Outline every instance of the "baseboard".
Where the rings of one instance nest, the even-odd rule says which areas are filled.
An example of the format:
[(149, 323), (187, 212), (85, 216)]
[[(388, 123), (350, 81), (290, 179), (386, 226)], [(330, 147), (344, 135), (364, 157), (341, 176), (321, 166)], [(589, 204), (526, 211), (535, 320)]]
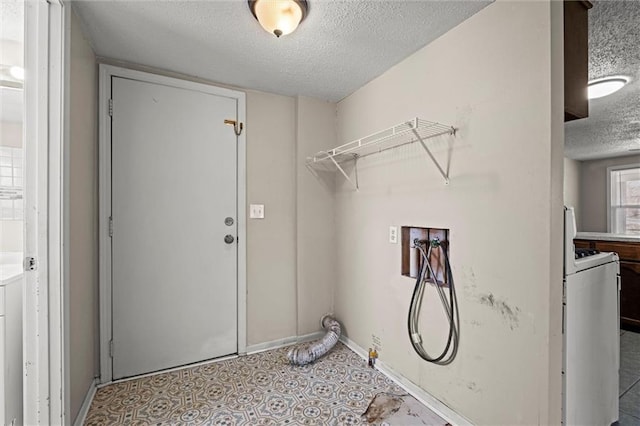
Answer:
[(84, 425), (87, 416), (97, 389), (97, 383), (95, 378), (91, 383), (83, 401), (82, 405), (75, 420), (73, 424), (75, 426), (80, 426)]
[[(376, 364), (376, 368), (427, 407), (451, 424), (458, 426), (472, 426), (473, 424), (467, 419), (457, 413), (445, 404), (405, 377), (395, 371), (383, 362), (377, 359)], [(342, 335), (340, 339), (343, 343), (353, 351), (364, 359), (368, 359), (368, 352), (346, 336)]]
[(270, 350), (276, 349), (287, 346), (295, 344), (302, 343), (318, 339), (322, 337), (325, 333), (321, 331), (316, 332), (300, 336), (293, 336), (285, 338), (257, 344), (247, 346), (246, 351), (247, 354), (253, 354)]

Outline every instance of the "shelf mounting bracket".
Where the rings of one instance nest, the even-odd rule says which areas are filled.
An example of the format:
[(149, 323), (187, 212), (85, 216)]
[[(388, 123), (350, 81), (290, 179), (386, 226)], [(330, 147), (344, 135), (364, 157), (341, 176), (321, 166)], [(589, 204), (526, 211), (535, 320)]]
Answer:
[(441, 166), (428, 147), (422, 138), (418, 133), (415, 128), (410, 129), (414, 135), (420, 143), (429, 156), (432, 161), (437, 168), (440, 173), (443, 177), (447, 186), (449, 183), (449, 178), (447, 173), (443, 170)]
[[(359, 186), (357, 180), (357, 173), (356, 176), (356, 181), (354, 182), (348, 175), (341, 166), (334, 158), (332, 155), (329, 155), (329, 159), (333, 162), (336, 167), (341, 173), (345, 178), (345, 179), (349, 181), (356, 191), (358, 191), (359, 190)], [(356, 168), (357, 166), (357, 157), (356, 159)]]

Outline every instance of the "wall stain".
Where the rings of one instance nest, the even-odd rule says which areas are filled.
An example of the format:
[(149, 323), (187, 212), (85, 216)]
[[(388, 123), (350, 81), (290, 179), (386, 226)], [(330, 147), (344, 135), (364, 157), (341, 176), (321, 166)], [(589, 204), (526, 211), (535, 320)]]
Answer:
[(466, 385), (467, 389), (468, 389), (475, 393), (480, 393), (483, 391), (479, 388), (478, 388), (476, 383), (474, 382), (468, 382)]
[(464, 390), (465, 388), (472, 392), (477, 394), (482, 393), (482, 389), (478, 387), (478, 385), (473, 381), (468, 382), (459, 378), (455, 380), (448, 382), (449, 388), (452, 388)]
[(469, 298), (475, 296), (477, 287), (475, 274), (472, 268), (464, 266), (459, 270), (460, 278), (459, 282), (462, 283), (462, 287), (464, 295)]
[(511, 330), (513, 330), (519, 326), (519, 318), (520, 310), (517, 306), (513, 308), (504, 301), (499, 299), (496, 299), (492, 293), (485, 295), (481, 295), (479, 298), (480, 303), (490, 307), (502, 315), (502, 316), (508, 324)]

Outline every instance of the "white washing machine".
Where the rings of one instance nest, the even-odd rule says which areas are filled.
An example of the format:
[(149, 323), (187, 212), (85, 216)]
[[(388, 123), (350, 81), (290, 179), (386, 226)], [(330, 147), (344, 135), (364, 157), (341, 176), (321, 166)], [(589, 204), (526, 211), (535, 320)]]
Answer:
[(596, 426), (607, 426), (617, 423), (618, 419), (619, 347), (619, 262), (617, 253), (602, 253), (592, 250), (576, 250), (573, 241), (576, 234), (574, 208), (566, 208), (565, 217), (565, 248), (563, 302), (563, 326), (564, 348), (563, 371), (563, 425)]

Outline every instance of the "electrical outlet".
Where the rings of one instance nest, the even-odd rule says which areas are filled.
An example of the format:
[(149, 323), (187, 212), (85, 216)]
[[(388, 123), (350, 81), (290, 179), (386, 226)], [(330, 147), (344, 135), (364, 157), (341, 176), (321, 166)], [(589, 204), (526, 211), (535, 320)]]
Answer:
[(255, 219), (264, 219), (264, 205), (258, 204), (251, 204), (250, 207), (250, 218)]
[(390, 226), (389, 229), (389, 242), (395, 244), (397, 244), (398, 240), (398, 227), (396, 226)]

